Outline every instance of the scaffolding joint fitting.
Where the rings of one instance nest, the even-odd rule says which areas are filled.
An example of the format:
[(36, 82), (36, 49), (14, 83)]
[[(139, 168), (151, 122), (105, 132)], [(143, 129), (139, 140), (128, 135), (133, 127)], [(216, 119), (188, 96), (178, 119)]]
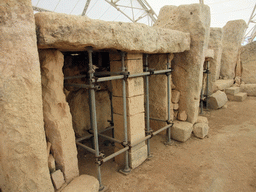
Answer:
[(106, 121), (110, 123), (110, 126), (114, 126), (114, 122), (112, 120), (108, 120)]
[(129, 143), (124, 141), (120, 144), (124, 147), (128, 147), (127, 146), (129, 147)]
[(171, 123), (171, 127), (172, 127), (174, 123), (173, 122), (172, 120), (166, 120), (167, 124), (170, 125)]
[(150, 75), (154, 75), (155, 71), (154, 73), (155, 69), (151, 68), (152, 69), (148, 69), (148, 72), (150, 72)]
[(151, 128), (148, 132), (147, 130), (145, 131), (146, 135), (150, 135), (154, 132), (153, 131)]
[(211, 73), (209, 69), (207, 69), (203, 71), (205, 72), (203, 73), (211, 74)]
[(164, 74), (167, 76), (171, 75), (171, 72), (168, 72)]

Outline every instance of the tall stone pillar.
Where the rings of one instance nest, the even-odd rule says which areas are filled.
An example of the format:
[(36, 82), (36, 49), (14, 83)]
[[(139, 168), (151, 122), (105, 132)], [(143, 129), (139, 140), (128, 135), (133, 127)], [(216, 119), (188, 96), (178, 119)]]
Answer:
[[(140, 139), (145, 137), (145, 127), (144, 104), (144, 88), (143, 77), (138, 77), (136, 78), (131, 78), (127, 79), (126, 84), (127, 121), (128, 135), (128, 139), (131, 144), (135, 142)], [(122, 84), (122, 80), (112, 81), (113, 103), (115, 135), (116, 138), (124, 142), (123, 112), (123, 103)], [(126, 70), (130, 72), (130, 74), (139, 73), (143, 72), (143, 54), (134, 54), (128, 53), (125, 58), (125, 64)], [(140, 165), (147, 157), (147, 147), (143, 141), (142, 143), (131, 149), (129, 155), (131, 169)], [(121, 71), (121, 58), (120, 54), (116, 53), (110, 53), (110, 67), (112, 72)], [(123, 164), (124, 160), (123, 155), (121, 155), (115, 159), (119, 164)], [(117, 150), (123, 148), (117, 145)]]
[(172, 64), (172, 68), (175, 70), (172, 73), (172, 79), (175, 86), (178, 91), (180, 91), (179, 112), (187, 112), (187, 122), (195, 123), (197, 120), (199, 109), (200, 94), (202, 86), (203, 72), (203, 67), (205, 58), (205, 54), (208, 47), (209, 36), (210, 32), (210, 10), (207, 5), (199, 4), (190, 4), (192, 5), (170, 6), (164, 6), (161, 10), (159, 14), (158, 19), (154, 26), (159, 27), (177, 30), (184, 32), (189, 32), (191, 37), (191, 41), (190, 50), (180, 53), (175, 54)]
[(43, 109), (45, 128), (47, 139), (51, 142), (52, 146), (53, 155), (56, 161), (57, 166), (64, 174), (66, 182), (68, 182), (79, 175), (78, 166), (77, 151), (75, 139), (75, 135), (74, 130), (72, 124), (72, 117), (70, 111), (69, 105), (66, 101), (66, 97), (63, 91), (63, 87), (64, 77), (62, 70), (64, 63), (64, 56), (59, 50), (42, 50), (39, 52), (41, 68), (42, 82)]
[(0, 0), (0, 13), (1, 11), (0, 23), (0, 114), (0, 187), (3, 192), (17, 192), (32, 191), (49, 192), (54, 191), (50, 177), (48, 166), (48, 156), (46, 148), (46, 143), (43, 119), (42, 96), (40, 68), (36, 40), (35, 24), (31, 0)]

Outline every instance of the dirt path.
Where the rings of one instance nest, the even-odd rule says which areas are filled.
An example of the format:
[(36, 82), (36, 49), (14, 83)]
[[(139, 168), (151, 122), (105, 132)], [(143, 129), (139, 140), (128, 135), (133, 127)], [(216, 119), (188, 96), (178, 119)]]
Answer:
[[(243, 103), (235, 102), (228, 102), (228, 108), (209, 112), (205, 114), (208, 118), (210, 128), (209, 137), (202, 140), (193, 137), (185, 143), (175, 142), (174, 146), (167, 146), (163, 145), (164, 137), (160, 135), (152, 138), (151, 143), (153, 158), (132, 171), (130, 175), (124, 176), (117, 172), (118, 167), (112, 160), (102, 166), (102, 176), (103, 184), (108, 187), (107, 192), (124, 192), (128, 191), (141, 192), (151, 191), (155, 192), (170, 191), (182, 191), (227, 192), (256, 191), (256, 97), (249, 97)], [(80, 172), (96, 176), (93, 161), (80, 154), (79, 158), (80, 168)]]

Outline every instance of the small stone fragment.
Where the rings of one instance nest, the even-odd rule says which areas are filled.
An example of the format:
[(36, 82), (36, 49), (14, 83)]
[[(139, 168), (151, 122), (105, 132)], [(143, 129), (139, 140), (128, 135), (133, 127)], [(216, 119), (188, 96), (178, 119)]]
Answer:
[(174, 120), (176, 120), (178, 115), (178, 111), (175, 111), (173, 112), (174, 116)]
[(208, 121), (207, 117), (202, 116), (198, 116), (197, 123), (204, 123), (208, 124)]
[(61, 186), (65, 183), (63, 173), (62, 174), (61, 170), (59, 170), (55, 171), (55, 172), (51, 174), (52, 180), (55, 187), (57, 189), (61, 188)]
[(51, 173), (55, 172), (56, 169), (55, 160), (52, 154), (50, 154), (48, 158), (48, 166)]
[(172, 90), (172, 100), (171, 98), (172, 102), (173, 104), (174, 102), (174, 104), (179, 102), (180, 98), (180, 92), (176, 90)]
[(226, 104), (222, 106), (222, 109), (227, 109), (228, 107), (228, 105)]
[(203, 139), (208, 133), (209, 127), (207, 123), (196, 123), (193, 127), (193, 132), (196, 137)]
[(187, 119), (187, 113), (184, 111), (182, 111), (178, 113), (178, 120), (182, 121), (186, 121)]
[(178, 110), (179, 108), (179, 104), (178, 103), (174, 103), (173, 106), (173, 110)]
[(191, 136), (191, 135), (193, 128), (193, 124), (188, 122), (183, 122), (175, 120), (174, 123), (174, 124), (171, 131), (172, 131), (171, 137), (175, 140), (182, 142), (184, 142), (188, 140)]

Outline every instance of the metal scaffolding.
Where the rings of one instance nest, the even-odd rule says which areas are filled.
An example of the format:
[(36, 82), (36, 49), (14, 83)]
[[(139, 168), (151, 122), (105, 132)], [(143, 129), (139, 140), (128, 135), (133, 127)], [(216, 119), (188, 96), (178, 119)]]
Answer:
[[(91, 126), (90, 135), (76, 139), (76, 144), (95, 155), (97, 172), (97, 177), (99, 181), (100, 185), (100, 190), (104, 189), (101, 178), (101, 165), (106, 162), (123, 153), (125, 153), (125, 164), (124, 168), (120, 171), (121, 173), (128, 174), (131, 170), (129, 166), (129, 151), (134, 147), (143, 142), (147, 141), (147, 158), (151, 157), (150, 152), (150, 139), (154, 136), (163, 131), (167, 130), (167, 140), (166, 144), (171, 144), (171, 127), (174, 125), (171, 119), (170, 104), (170, 94), (171, 90), (170, 83), (170, 77), (172, 69), (171, 70), (169, 60), (169, 55), (167, 54), (167, 70), (157, 70), (149, 69), (148, 62), (148, 55), (145, 55), (146, 61), (145, 65), (145, 69), (143, 73), (131, 74), (125, 69), (125, 52), (121, 52), (121, 60), (122, 66), (120, 72), (100, 72), (98, 73), (93, 70), (92, 56), (93, 48), (88, 46), (87, 50), (89, 57), (89, 70), (87, 75), (79, 76), (65, 77), (64, 80), (71, 79), (87, 77), (88, 79), (88, 84), (65, 84), (65, 86), (71, 86), (88, 89), (89, 91), (89, 98), (90, 118)], [(99, 82), (118, 80), (119, 79), (123, 80), (122, 81), (123, 106), (124, 138), (123, 142), (115, 138), (113, 130), (114, 129), (112, 99), (111, 100), (111, 115), (110, 126), (103, 130), (98, 132), (97, 123), (96, 108), (95, 95), (95, 91), (101, 88), (96, 84)], [(126, 82), (128, 78), (143, 77), (145, 78), (145, 91), (146, 111), (145, 109), (146, 126), (145, 137), (142, 138), (133, 143), (128, 142), (127, 119), (126, 92)], [(149, 100), (149, 75), (167, 75), (167, 90), (168, 94), (167, 98), (168, 108), (168, 120), (153, 119), (155, 120), (167, 122), (167, 125), (154, 132), (150, 127), (150, 119)], [(100, 153), (99, 149), (99, 145), (98, 138), (101, 137), (116, 143), (121, 144), (123, 148), (106, 157), (103, 153)], [(87, 146), (80, 142), (84, 140), (93, 138), (93, 148)], [(112, 137), (102, 134), (108, 130), (112, 130)], [(109, 75), (105, 77), (95, 77), (97, 76), (101, 76), (104, 75)], [(109, 96), (112, 98), (112, 95)]]
[[(256, 2), (252, 12), (248, 22), (247, 24), (247, 28), (246, 28), (243, 40), (244, 41), (248, 43), (252, 42), (256, 36)], [(252, 26), (247, 33), (246, 30), (251, 26)]]

